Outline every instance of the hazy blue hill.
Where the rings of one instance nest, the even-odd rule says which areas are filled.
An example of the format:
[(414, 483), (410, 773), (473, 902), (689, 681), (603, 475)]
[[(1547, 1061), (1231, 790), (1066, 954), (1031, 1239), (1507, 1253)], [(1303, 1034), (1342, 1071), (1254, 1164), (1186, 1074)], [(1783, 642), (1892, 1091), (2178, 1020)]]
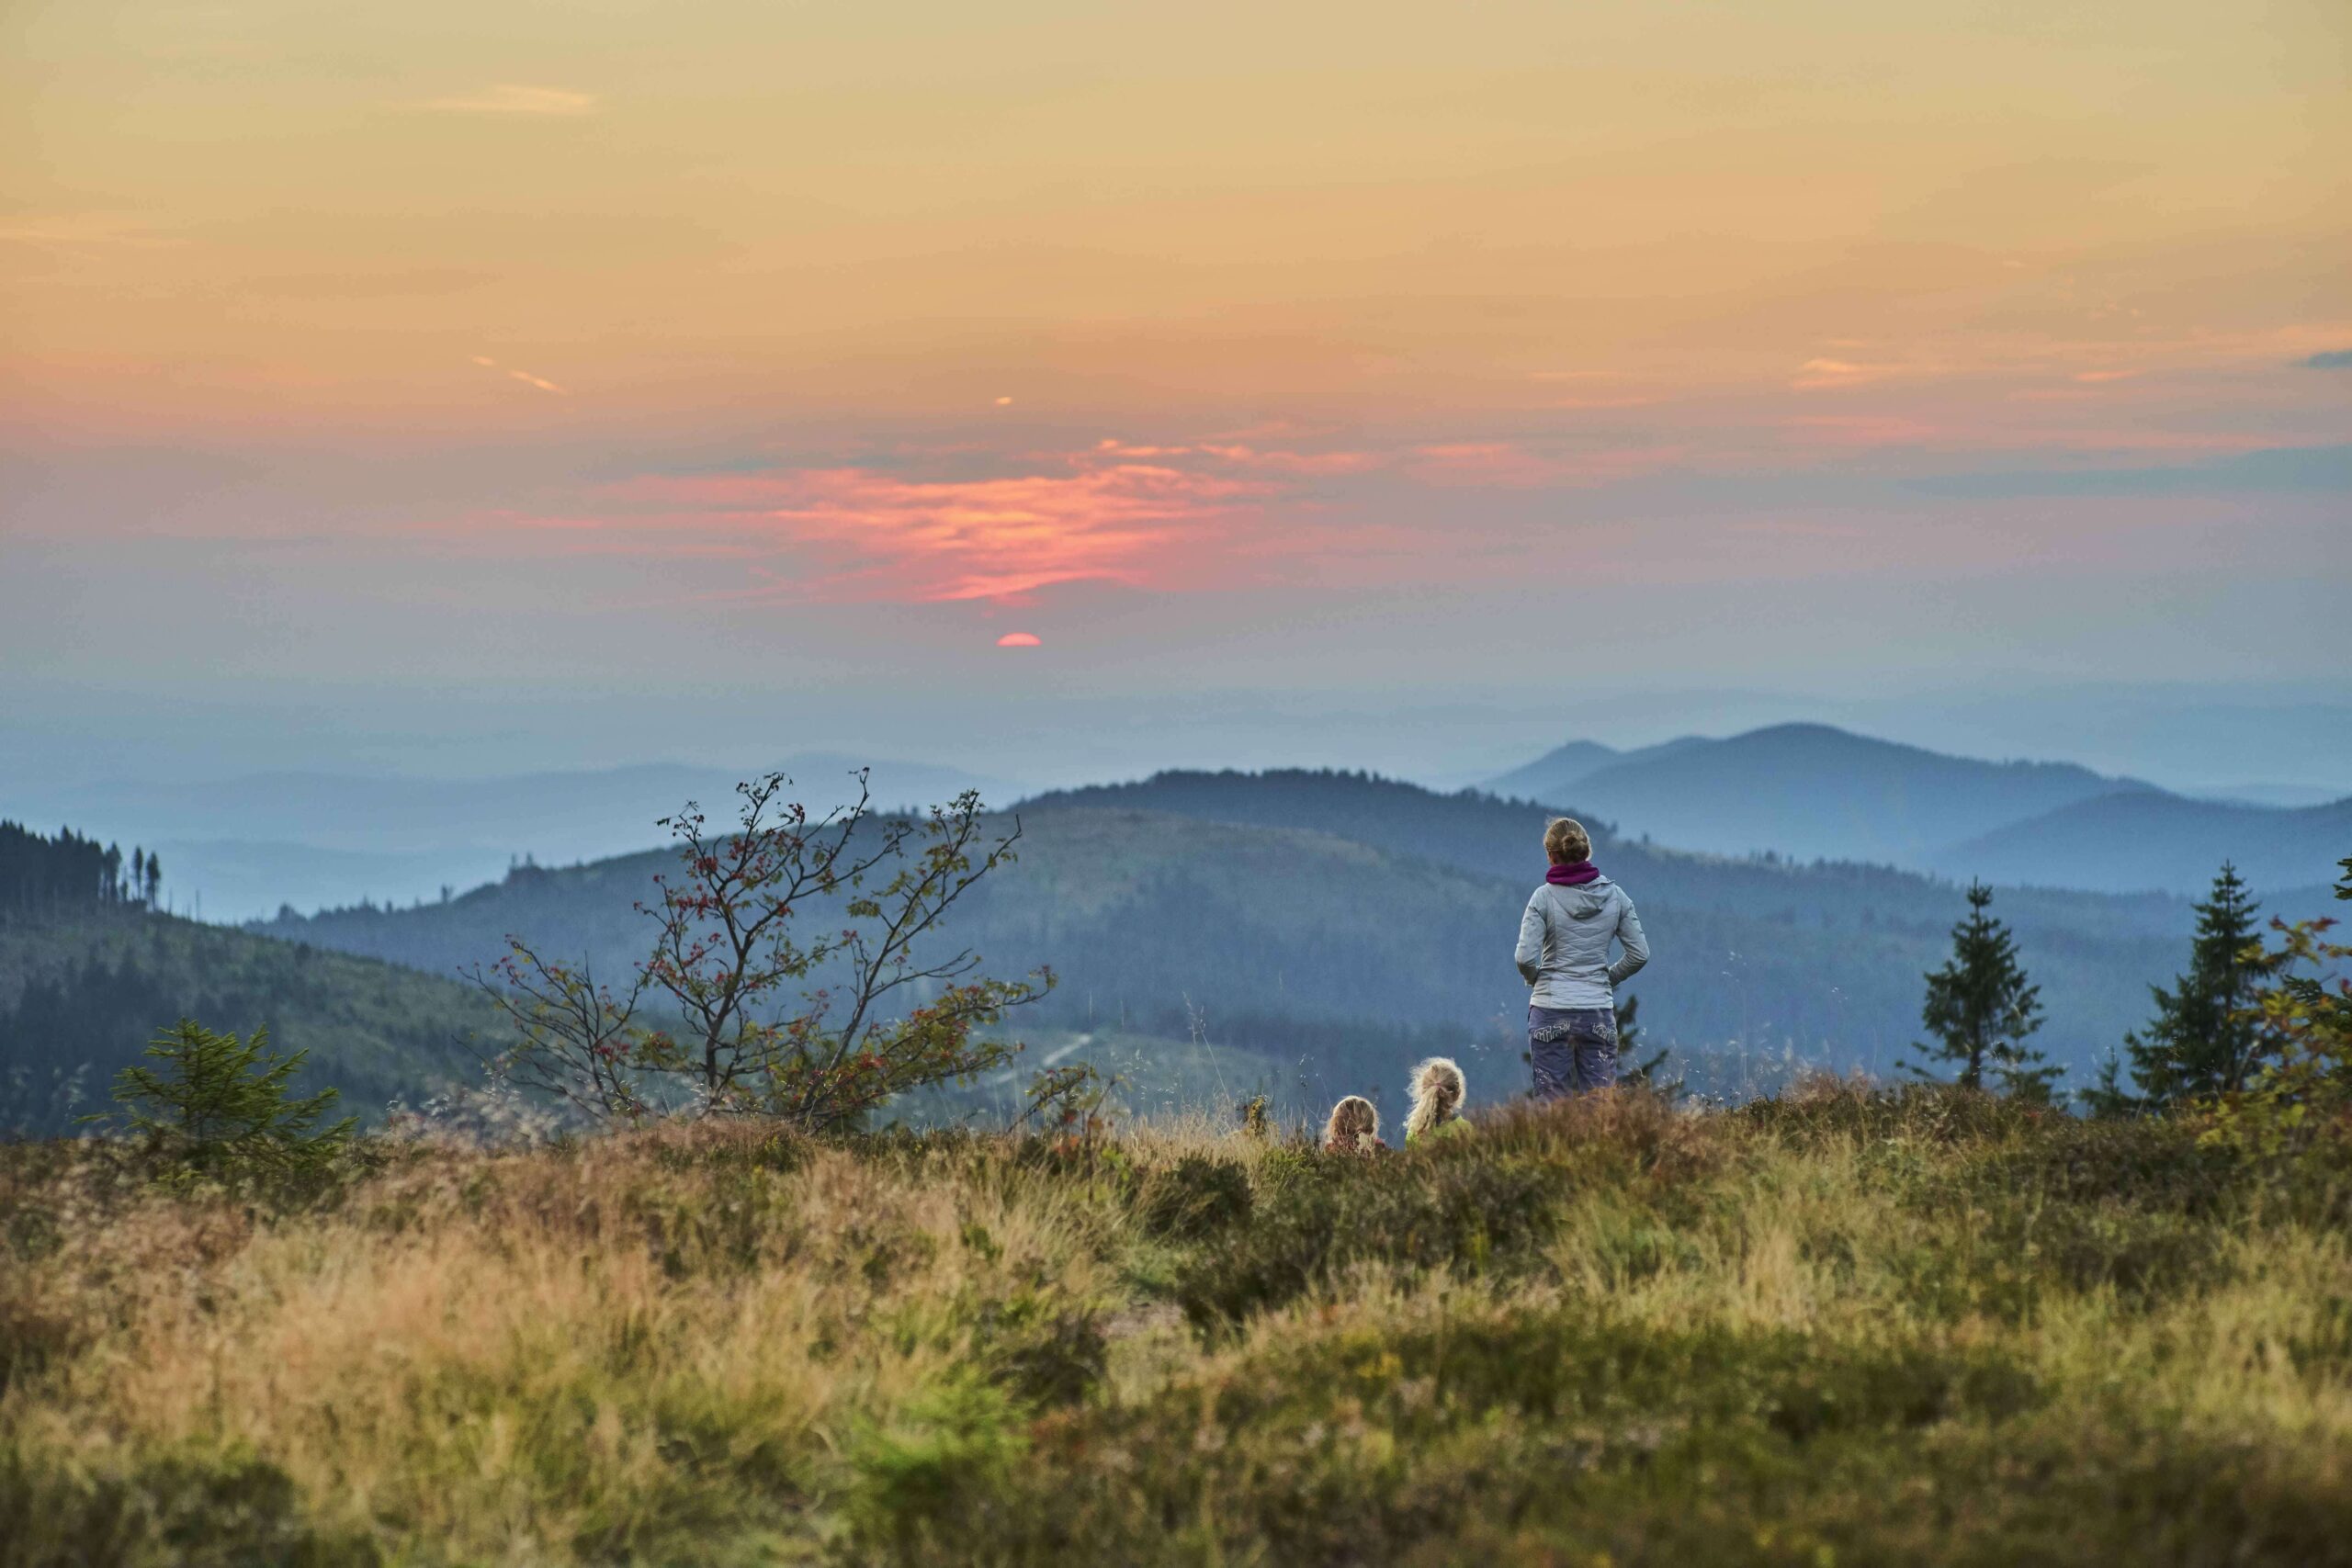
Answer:
[(1617, 820), (1623, 827), (1682, 847), (1733, 854), (1769, 850), (1801, 858), (1826, 857), (1926, 866), (1940, 849), (2082, 800), (2116, 792), (2153, 788), (2067, 763), (1977, 761), (1865, 737), (1827, 726), (1792, 723), (1728, 738), (1679, 743), (1604, 764), (1572, 781), (1573, 801), (1541, 795), (1546, 804), (1579, 806)]
[(131, 908), (89, 911), (64, 919), (0, 919), (0, 1132), (66, 1133), (77, 1111), (103, 1110), (115, 1073), (136, 1059), (157, 1032), (183, 1015), (239, 1034), (266, 1025), (279, 1049), (310, 1049), (304, 1082), (341, 1089), (354, 1111), (376, 1114), (392, 1098), (420, 1099), (446, 1081), (476, 1079), (491, 1021), (484, 999), (455, 982), (373, 959)]
[[(615, 855), (660, 843), (666, 834), (655, 824), (691, 797), (718, 811), (729, 807), (740, 770), (663, 763), (471, 779), (277, 771), (212, 782), (130, 780), (86, 785), (47, 798), (11, 791), (10, 814), (37, 821), (71, 820), (101, 836), (162, 845), (173, 903), (185, 910), (200, 896), (208, 917), (235, 919), (271, 914), (284, 902), (303, 909), (369, 899), (402, 903), (436, 897), (441, 886), (472, 886), (521, 855), (561, 863)], [(1010, 798), (1013, 786), (956, 770), (919, 763), (880, 762), (872, 767), (875, 796), (891, 807), (928, 805), (976, 786), (990, 799)], [(796, 780), (801, 798), (814, 807), (846, 797), (856, 759), (831, 753), (800, 753), (776, 764)]]
[(1594, 741), (1579, 739), (1568, 742), (1530, 763), (1485, 782), (1484, 788), (1492, 793), (1514, 798), (1548, 801), (1571, 793), (1585, 779), (1605, 768), (1653, 761), (1694, 748), (1702, 748), (1719, 743), (1702, 736), (1685, 736), (1650, 746), (1620, 750)]
[(1487, 781), (1485, 787), (1492, 792), (1515, 798), (1540, 799), (1554, 797), (1591, 773), (1623, 758), (1627, 754), (1597, 741), (1573, 739), (1527, 764)]
[(2257, 892), (2319, 888), (2335, 875), (2337, 862), (2352, 851), (2352, 797), (2320, 806), (2290, 809), (2188, 799), (2165, 794), (2143, 792), (2107, 795), (2072, 805), (1941, 852), (1938, 863), (1956, 875), (1975, 874), (2001, 882), (2042, 883), (2119, 891), (2159, 889), (2186, 895), (2204, 892), (2219, 862), (2227, 857)]
[[(1393, 1081), (1415, 1054), (1441, 1044), (1474, 1054), (1486, 1082), (1517, 1083), (1524, 991), (1509, 962), (1520, 911), (1539, 874), (1543, 807), (1475, 794), (1446, 795), (1363, 775), (1305, 773), (1190, 774), (1035, 799), (1018, 808), (1025, 831), (1020, 863), (976, 894), (954, 931), (1003, 974), (1050, 962), (1064, 983), (1023, 1026), (1187, 1034), (1196, 1015), (1209, 1039), (1290, 1060), (1319, 1085)], [(1891, 1069), (1897, 1049), (1916, 1036), (1921, 972), (1939, 961), (1963, 900), (1951, 886), (1877, 867), (1734, 861), (1630, 843), (1603, 831), (1600, 853), (1639, 898), (1659, 958), (1634, 986), (1655, 1040), (1693, 1047), (1742, 1047)], [(262, 929), (442, 972), (497, 956), (506, 931), (523, 932), (550, 953), (586, 955), (615, 977), (643, 953), (648, 922), (631, 910), (668, 858), (656, 852), (563, 869), (526, 868), (441, 906), (333, 911)], [(2145, 986), (2177, 968), (2190, 922), (2180, 899), (2005, 894), (2053, 1016), (2046, 1039), (2054, 1055), (2086, 1066), (2145, 1013)]]
[(2344, 792), (2305, 784), (2257, 782), (2248, 782), (2196, 791), (2191, 797), (2221, 804), (2293, 808), (2333, 804)]

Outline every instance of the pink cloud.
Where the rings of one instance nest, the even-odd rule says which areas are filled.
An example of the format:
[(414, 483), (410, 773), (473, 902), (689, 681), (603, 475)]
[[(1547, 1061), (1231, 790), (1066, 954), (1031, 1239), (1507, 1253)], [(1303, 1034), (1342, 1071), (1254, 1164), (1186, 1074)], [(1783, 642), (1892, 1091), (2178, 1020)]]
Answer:
[(1308, 476), (1345, 475), (1364, 472), (1382, 467), (1385, 459), (1374, 454), (1357, 451), (1314, 453), (1261, 449), (1243, 445), (1204, 445), (1199, 450), (1235, 464), (1265, 471)]
[(630, 498), (666, 511), (662, 532), (717, 527), (752, 544), (767, 537), (817, 561), (820, 571), (797, 586), (831, 596), (929, 602), (1019, 598), (1057, 584), (1093, 581), (1160, 588), (1201, 586), (1219, 579), (1218, 552), (1254, 515), (1267, 487), (1246, 479), (1193, 472), (1163, 463), (1125, 460), (1100, 451), (1070, 458), (1069, 471), (974, 479), (915, 479), (858, 467), (634, 482), (623, 488)]

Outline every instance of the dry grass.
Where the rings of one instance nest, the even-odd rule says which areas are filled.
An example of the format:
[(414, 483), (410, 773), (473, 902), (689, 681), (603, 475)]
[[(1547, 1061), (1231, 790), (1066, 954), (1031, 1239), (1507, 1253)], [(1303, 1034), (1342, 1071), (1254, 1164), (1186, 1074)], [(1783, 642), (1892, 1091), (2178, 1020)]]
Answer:
[(2177, 1129), (2100, 1129), (1935, 1097), (1874, 1098), (1846, 1088), (1744, 1113), (1677, 1114), (1647, 1102), (1505, 1117), (1453, 1147), (1368, 1163), (1190, 1123), (1086, 1151), (950, 1136), (808, 1145), (746, 1127), (673, 1128), (526, 1153), (384, 1146), (338, 1185), (300, 1197), (175, 1186), (103, 1147), (21, 1145), (0, 1154), (0, 1558), (12, 1562), (1132, 1562), (2035, 1561), (2303, 1562), (2352, 1559), (2352, 1263), (2339, 1177), (2218, 1166)]

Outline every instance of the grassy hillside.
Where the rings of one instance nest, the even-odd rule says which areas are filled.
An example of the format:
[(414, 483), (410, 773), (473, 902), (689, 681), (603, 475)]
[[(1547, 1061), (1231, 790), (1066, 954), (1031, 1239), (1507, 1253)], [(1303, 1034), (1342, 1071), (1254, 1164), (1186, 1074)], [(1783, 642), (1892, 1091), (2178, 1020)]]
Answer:
[(355, 1111), (373, 1115), (392, 1098), (421, 1099), (445, 1079), (473, 1077), (489, 1009), (467, 987), (371, 959), (125, 908), (59, 920), (0, 917), (0, 1131), (53, 1133), (66, 1130), (79, 1112), (103, 1109), (113, 1076), (139, 1056), (157, 1031), (185, 1015), (241, 1034), (265, 1025), (280, 1050), (310, 1049), (303, 1083), (340, 1089)]
[(674, 1127), (537, 1152), (374, 1146), (344, 1185), (304, 1202), (149, 1181), (114, 1148), (0, 1147), (0, 1560), (12, 1563), (1416, 1564), (1498, 1563), (2339, 1564), (2352, 1560), (2352, 1192), (2342, 1171), (2263, 1172), (2198, 1147), (2193, 1126), (2077, 1122), (1954, 1095), (1868, 1098), (1839, 1090), (1692, 1117), (1640, 1100), (1513, 1117), (1429, 1151), (1366, 1159), (1193, 1128), (1072, 1147), (954, 1136), (803, 1144), (754, 1125)]
[[(951, 939), (976, 946), (999, 973), (1051, 963), (1064, 982), (1047, 1004), (1020, 1015), (1021, 1029), (1113, 1029), (1184, 1037), (1198, 1024), (1216, 1042), (1275, 1056), (1308, 1101), (1343, 1089), (1394, 1094), (1411, 1058), (1438, 1047), (1471, 1055), (1482, 1097), (1519, 1088), (1525, 990), (1509, 962), (1521, 909), (1540, 869), (1541, 807), (1342, 774), (1169, 774), (1145, 784), (1043, 797), (1023, 805), (1022, 859), (959, 908)], [(1952, 886), (1883, 869), (1741, 862), (1675, 853), (1603, 834), (1600, 853), (1639, 899), (1658, 958), (1634, 985), (1654, 1042), (1727, 1055), (1700, 1087), (1732, 1091), (1756, 1076), (1739, 1058), (1798, 1056), (1888, 1072), (1917, 1031), (1921, 972), (1940, 961), (1963, 901)], [(261, 929), (440, 973), (496, 956), (508, 931), (616, 975), (644, 953), (647, 922), (631, 908), (670, 861), (659, 852), (558, 870), (529, 868), (440, 906), (334, 911)], [(2054, 1055), (2086, 1067), (2145, 1014), (2147, 983), (2170, 977), (2183, 955), (2190, 919), (2181, 901), (2042, 894), (2003, 899), (2052, 1013), (2043, 1041)]]

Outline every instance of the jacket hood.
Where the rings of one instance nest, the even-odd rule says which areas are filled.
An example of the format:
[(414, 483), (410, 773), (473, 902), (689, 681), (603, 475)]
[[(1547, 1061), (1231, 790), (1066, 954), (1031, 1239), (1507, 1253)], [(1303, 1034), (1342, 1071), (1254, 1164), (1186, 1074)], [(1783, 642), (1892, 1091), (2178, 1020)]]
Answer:
[(1615, 885), (1603, 874), (1589, 882), (1575, 886), (1545, 885), (1563, 911), (1575, 920), (1594, 919), (1609, 905)]

